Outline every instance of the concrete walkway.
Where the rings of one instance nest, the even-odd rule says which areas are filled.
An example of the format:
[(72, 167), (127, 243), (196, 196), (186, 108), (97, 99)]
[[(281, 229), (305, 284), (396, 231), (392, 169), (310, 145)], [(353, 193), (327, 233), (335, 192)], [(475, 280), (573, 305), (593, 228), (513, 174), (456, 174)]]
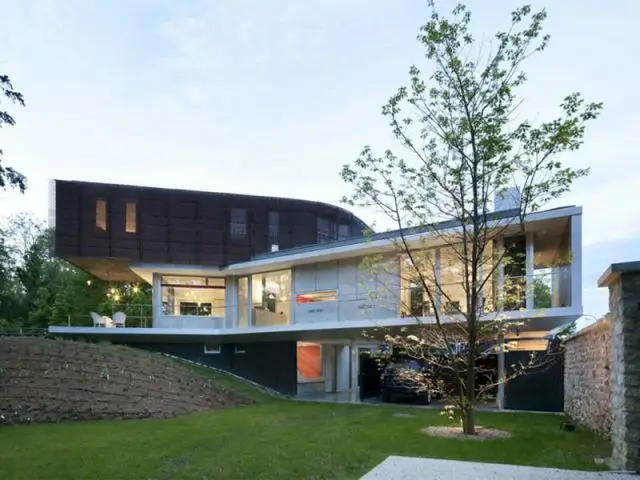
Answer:
[(362, 480), (505, 480), (631, 480), (638, 477), (634, 475), (609, 472), (591, 472), (520, 466), (444, 460), (394, 456), (390, 456), (361, 479)]

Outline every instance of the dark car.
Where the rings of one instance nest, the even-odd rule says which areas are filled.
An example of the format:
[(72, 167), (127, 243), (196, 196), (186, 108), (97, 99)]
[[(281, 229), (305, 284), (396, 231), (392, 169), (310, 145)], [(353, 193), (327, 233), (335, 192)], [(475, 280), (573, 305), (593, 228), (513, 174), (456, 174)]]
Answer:
[(427, 381), (429, 370), (424, 364), (415, 360), (400, 360), (386, 366), (383, 370), (381, 377), (381, 397), (384, 402), (398, 401), (402, 400), (409, 401), (417, 401), (423, 404), (430, 404), (432, 395), (430, 390), (426, 389)]

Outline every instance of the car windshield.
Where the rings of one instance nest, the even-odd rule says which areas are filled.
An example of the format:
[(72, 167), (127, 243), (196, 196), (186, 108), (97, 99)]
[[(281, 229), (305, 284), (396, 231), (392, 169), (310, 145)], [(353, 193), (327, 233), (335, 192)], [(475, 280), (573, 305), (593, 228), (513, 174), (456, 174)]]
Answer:
[(414, 360), (410, 360), (412, 361), (400, 362), (391, 364), (386, 368), (390, 371), (397, 370), (404, 370), (421, 371), (422, 367), (419, 362)]

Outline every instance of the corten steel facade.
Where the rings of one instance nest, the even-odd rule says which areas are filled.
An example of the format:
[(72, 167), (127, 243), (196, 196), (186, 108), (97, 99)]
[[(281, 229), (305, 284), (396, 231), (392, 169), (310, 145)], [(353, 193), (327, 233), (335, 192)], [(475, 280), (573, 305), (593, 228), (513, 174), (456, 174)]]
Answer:
[(274, 245), (281, 249), (313, 244), (326, 240), (362, 236), (367, 225), (345, 209), (323, 203), (283, 198), (193, 191), (57, 180), (55, 186), (55, 253), (99, 278), (112, 281), (132, 281), (138, 279), (128, 267), (129, 262), (142, 262), (187, 265), (220, 266), (248, 260), (254, 255), (271, 251)]

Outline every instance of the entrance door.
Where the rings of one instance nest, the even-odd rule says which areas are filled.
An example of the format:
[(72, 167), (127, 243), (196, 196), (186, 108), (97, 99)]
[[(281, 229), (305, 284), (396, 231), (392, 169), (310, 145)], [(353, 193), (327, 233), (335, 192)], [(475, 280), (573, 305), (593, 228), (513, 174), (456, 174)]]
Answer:
[(379, 396), (381, 388), (381, 370), (376, 359), (371, 356), (371, 349), (367, 348), (359, 348), (359, 384), (360, 400)]

